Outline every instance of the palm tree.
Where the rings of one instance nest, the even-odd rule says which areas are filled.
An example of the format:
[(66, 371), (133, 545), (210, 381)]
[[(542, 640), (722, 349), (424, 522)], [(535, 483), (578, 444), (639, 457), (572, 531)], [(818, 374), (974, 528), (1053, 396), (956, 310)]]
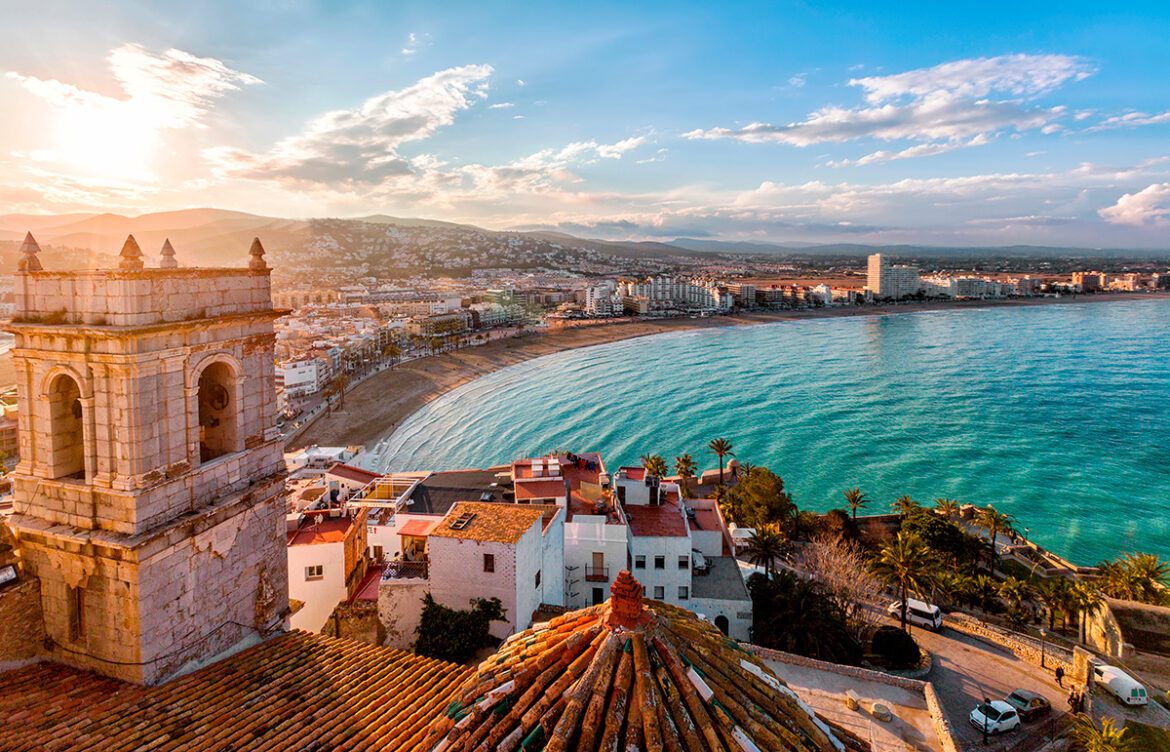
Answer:
[(775, 527), (769, 526), (757, 530), (749, 540), (745, 549), (745, 556), (749, 562), (764, 567), (769, 578), (774, 570), (774, 560), (783, 554), (785, 545), (785, 539), (782, 533)]
[(1088, 617), (1100, 609), (1104, 604), (1104, 598), (1095, 587), (1085, 582), (1078, 582), (1073, 585), (1073, 594), (1072, 601), (1079, 614), (1078, 639), (1081, 643), (1085, 643), (1085, 635)]
[(943, 497), (934, 500), (934, 510), (948, 519), (959, 513), (960, 503), (952, 499)]
[(1055, 620), (1058, 613), (1062, 615), (1064, 624), (1067, 628), (1068, 614), (1073, 610), (1072, 601), (1072, 582), (1064, 577), (1059, 577), (1041, 581), (1038, 592), (1048, 610), (1050, 632), (1055, 629)]
[(912, 594), (921, 595), (928, 590), (936, 566), (930, 551), (916, 535), (900, 532), (895, 540), (884, 547), (871, 565), (874, 575), (897, 590), (902, 604), (901, 625), (904, 632), (907, 627), (908, 597)]
[(903, 495), (895, 500), (891, 505), (891, 509), (904, 517), (908, 516), (911, 512), (920, 507), (918, 503), (913, 501), (909, 495)]
[(676, 472), (680, 479), (680, 486), (685, 497), (689, 492), (689, 480), (695, 477), (696, 466), (692, 456), (688, 452), (676, 457), (674, 467)]
[(1162, 606), (1169, 599), (1167, 589), (1170, 585), (1170, 562), (1163, 562), (1156, 554), (1130, 553), (1117, 563), (1124, 574), (1132, 592), (1130, 599)]
[(1127, 729), (1123, 727), (1118, 728), (1112, 719), (1104, 718), (1099, 729), (1089, 715), (1081, 713), (1076, 716), (1076, 722), (1065, 736), (1073, 741), (1073, 749), (1079, 752), (1138, 752), (1139, 748), (1137, 740), (1127, 736)]
[(865, 494), (858, 488), (854, 488), (843, 491), (847, 504), (851, 511), (853, 520), (856, 520), (857, 510), (868, 505), (869, 500)]
[(660, 478), (665, 477), (668, 472), (668, 468), (664, 460), (661, 455), (644, 455), (642, 458), (642, 463), (648, 473), (652, 476)]
[[(998, 549), (996, 545), (998, 532), (1010, 532), (1013, 528), (1014, 517), (999, 512), (990, 504), (985, 507), (977, 509), (974, 520), (976, 525), (988, 530), (993, 548), (994, 556), (998, 555)], [(991, 562), (994, 566), (994, 557)]]
[(725, 456), (734, 456), (732, 443), (724, 438), (715, 438), (707, 444), (708, 452), (717, 455), (719, 462), (719, 485), (724, 486), (724, 469), (725, 465), (724, 460)]
[(1010, 602), (1012, 609), (1019, 609), (1023, 601), (1029, 599), (1034, 594), (1034, 589), (1030, 582), (1013, 577), (1010, 577), (999, 585), (999, 596)]

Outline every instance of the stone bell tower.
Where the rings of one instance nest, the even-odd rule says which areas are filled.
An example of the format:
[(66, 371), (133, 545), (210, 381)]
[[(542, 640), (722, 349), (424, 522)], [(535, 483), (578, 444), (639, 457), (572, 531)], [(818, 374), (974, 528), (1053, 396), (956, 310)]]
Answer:
[(287, 611), (282, 444), (275, 427), (273, 311), (268, 270), (257, 239), (248, 268), (179, 269), (169, 242), (163, 247), (163, 268), (144, 269), (141, 251), (131, 235), (125, 243), (117, 269), (61, 272), (43, 270), (32, 235), (27, 236), (15, 281), (14, 356), (19, 398), (20, 462), (14, 476), (14, 513), (10, 518), (27, 572), (39, 579), (47, 649), (52, 660), (147, 685), (165, 680), (191, 661), (205, 659), (280, 627)]

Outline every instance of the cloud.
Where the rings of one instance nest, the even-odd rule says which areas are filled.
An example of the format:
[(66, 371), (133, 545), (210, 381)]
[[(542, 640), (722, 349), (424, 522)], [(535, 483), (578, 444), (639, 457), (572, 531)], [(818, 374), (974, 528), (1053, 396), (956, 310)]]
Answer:
[(1142, 112), (1131, 112), (1123, 115), (1109, 117), (1088, 130), (1092, 131), (1128, 127), (1137, 127), (1170, 123), (1170, 111), (1154, 115)]
[(518, 86), (522, 87), (527, 85), (527, 82), (521, 79), (517, 79), (516, 83), (517, 83)]
[(401, 51), (401, 55), (408, 56), (415, 54), (418, 50), (419, 40), (416, 34), (412, 32), (408, 36), (408, 41), (406, 46)]
[(312, 120), (300, 134), (284, 139), (267, 154), (255, 154), (243, 150), (223, 147), (203, 152), (219, 176), (281, 181), (328, 186), (380, 185), (389, 180), (414, 174), (415, 168), (396, 151), (401, 144), (430, 137), (440, 128), (452, 124), (457, 113), (467, 109), (486, 95), (486, 80), (493, 71), (489, 65), (468, 65), (437, 72), (404, 89), (389, 91), (368, 99), (357, 109), (328, 112)]
[(498, 109), (511, 108), (515, 106), (513, 102), (502, 102), (489, 105), (489, 109)]
[(1163, 227), (1170, 226), (1170, 182), (1152, 184), (1133, 194), (1127, 193), (1121, 196), (1114, 205), (1103, 208), (1098, 212), (1108, 223), (1126, 225)]
[(146, 125), (156, 129), (198, 126), (213, 100), (242, 86), (262, 83), (253, 76), (233, 70), (217, 59), (197, 57), (181, 50), (170, 49), (158, 56), (135, 44), (127, 44), (113, 50), (107, 58), (111, 72), (125, 93), (125, 98), (110, 97), (55, 80), (44, 80), (10, 71), (5, 74), (31, 93), (59, 109), (81, 116), (117, 116), (139, 127)]
[(793, 76), (788, 79), (788, 85), (795, 88), (801, 88), (805, 86), (807, 74), (805, 73), (801, 73)]
[(1080, 80), (1094, 71), (1081, 59), (1062, 55), (1009, 55), (999, 57), (962, 60), (894, 75), (850, 79), (849, 84), (863, 89), (865, 105), (851, 108), (830, 105), (810, 114), (802, 121), (781, 125), (759, 122), (738, 128), (719, 127), (693, 130), (682, 135), (689, 139), (730, 139), (751, 143), (782, 143), (803, 147), (820, 143), (839, 143), (865, 139), (885, 141), (919, 141), (927, 144), (896, 151), (880, 151), (843, 164), (861, 164), (937, 154), (965, 146), (984, 144), (1002, 132), (1054, 129), (1055, 121), (1067, 114), (1065, 107), (1036, 107), (1018, 98), (1047, 92), (1070, 80)]
[(610, 145), (601, 145), (597, 146), (598, 153), (601, 157), (619, 159), (626, 152), (636, 148), (646, 143), (647, 139), (644, 137), (631, 137)]

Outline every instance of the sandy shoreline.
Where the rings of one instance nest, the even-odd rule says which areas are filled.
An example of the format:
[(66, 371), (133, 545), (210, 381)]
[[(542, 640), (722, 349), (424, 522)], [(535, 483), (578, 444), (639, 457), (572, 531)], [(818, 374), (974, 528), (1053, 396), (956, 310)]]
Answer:
[(472, 379), (525, 360), (562, 351), (675, 331), (745, 325), (795, 320), (878, 315), (933, 310), (1066, 304), (1123, 300), (1170, 299), (1170, 294), (1135, 293), (1051, 298), (955, 301), (816, 309), (793, 311), (744, 313), (700, 319), (683, 318), (655, 320), (620, 319), (593, 325), (552, 328), (461, 350), (410, 361), (371, 377), (346, 394), (344, 408), (317, 419), (289, 445), (290, 450), (315, 444), (324, 446), (369, 445), (391, 434), (406, 418), (437, 397)]

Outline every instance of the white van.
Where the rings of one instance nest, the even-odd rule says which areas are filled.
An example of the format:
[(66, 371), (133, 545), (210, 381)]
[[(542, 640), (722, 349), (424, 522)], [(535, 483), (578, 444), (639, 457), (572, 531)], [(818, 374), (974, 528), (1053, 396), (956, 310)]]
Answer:
[[(934, 631), (941, 629), (943, 623), (941, 610), (934, 605), (913, 598), (908, 599), (907, 620), (910, 624)], [(895, 601), (888, 606), (886, 610), (888, 615), (895, 619), (901, 620), (902, 608), (902, 601)]]
[(1126, 705), (1148, 705), (1147, 691), (1142, 685), (1119, 668), (1108, 665), (1099, 665), (1094, 667), (1094, 674), (1096, 683), (1104, 687)]

